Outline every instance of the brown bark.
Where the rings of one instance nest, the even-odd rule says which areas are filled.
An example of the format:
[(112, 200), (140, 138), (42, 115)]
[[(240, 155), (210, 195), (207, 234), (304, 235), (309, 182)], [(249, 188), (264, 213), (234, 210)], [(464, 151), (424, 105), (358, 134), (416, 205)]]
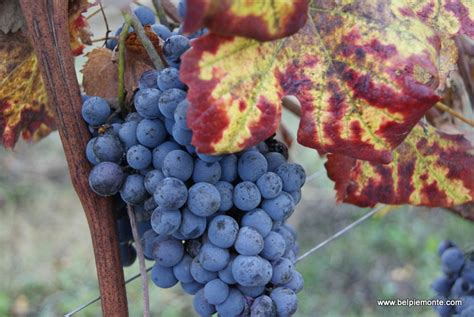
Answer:
[(92, 192), (88, 185), (88, 175), (91, 167), (84, 153), (85, 146), (90, 138), (90, 134), (80, 115), (81, 103), (80, 92), (70, 48), (67, 11), (68, 0), (19, 0), (25, 17), (31, 40), (38, 58), (48, 95), (49, 101), (55, 110), (55, 118), (67, 160), (73, 185), (79, 197), (85, 212), (90, 229), (93, 244), (102, 303), (103, 316), (128, 316), (127, 302), (123, 272), (120, 264), (116, 226), (114, 217), (112, 200), (100, 197)]

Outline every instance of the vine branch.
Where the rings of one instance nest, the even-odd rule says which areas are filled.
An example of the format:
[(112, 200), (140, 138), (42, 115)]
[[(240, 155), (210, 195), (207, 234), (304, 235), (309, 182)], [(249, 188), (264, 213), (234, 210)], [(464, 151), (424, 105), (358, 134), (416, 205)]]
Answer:
[(125, 52), (126, 48), (125, 46), (125, 42), (127, 38), (129, 28), (131, 24), (130, 21), (126, 21), (123, 28), (119, 38), (119, 45), (118, 43), (119, 48), (118, 67), (118, 100), (119, 108), (122, 113), (125, 113), (125, 99), (126, 95), (125, 84)]
[(161, 0), (152, 0), (152, 2), (154, 6), (160, 22), (163, 25), (169, 28), (170, 28), (170, 24), (168, 22), (166, 15), (166, 13), (163, 7), (162, 2)]
[(440, 102), (439, 102), (435, 104), (435, 107), (442, 111), (449, 113), (449, 114), (458, 119), (468, 124), (473, 127), (474, 127), (474, 120), (469, 119), (465, 117), (461, 114), (457, 112), (449, 107)]

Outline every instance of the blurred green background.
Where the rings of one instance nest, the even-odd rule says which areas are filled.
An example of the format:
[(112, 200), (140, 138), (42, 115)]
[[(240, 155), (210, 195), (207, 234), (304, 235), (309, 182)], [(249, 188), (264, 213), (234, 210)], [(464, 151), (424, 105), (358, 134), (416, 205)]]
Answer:
[[(19, 143), (13, 152), (0, 149), (0, 251), (0, 316), (60, 316), (97, 296), (98, 290), (91, 242), (85, 217), (70, 182), (58, 134), (54, 133), (37, 144)], [(299, 308), (297, 316), (435, 316), (430, 307), (409, 308), (403, 307), (377, 307), (376, 299), (408, 298), (431, 299), (430, 284), (440, 272), (436, 250), (438, 242), (446, 238), (452, 239), (464, 248), (472, 247), (474, 242), (473, 225), (452, 214), (439, 210), (403, 207), (384, 216), (373, 218), (299, 263), (298, 268), (305, 276), (305, 288), (299, 295)], [(345, 205), (335, 205), (332, 185), (323, 172), (305, 185), (302, 201), (290, 221), (298, 228), (302, 252), (325, 239), (362, 215), (367, 210)], [(150, 288), (153, 316), (173, 317), (194, 316), (191, 297), (182, 293), (179, 285), (167, 290), (160, 290), (152, 284)], [(308, 175), (318, 171), (322, 163), (314, 151), (295, 146), (291, 153), (307, 168)], [(130, 316), (140, 316), (142, 308), (140, 281), (136, 280), (127, 286)], [(76, 315), (78, 316), (101, 316), (100, 303), (95, 303)], [(138, 265), (125, 269), (125, 276), (129, 277), (138, 272)], [(288, 115), (286, 119), (292, 127), (294, 118)]]
[[(37, 144), (19, 142), (14, 151), (0, 150), (0, 316), (61, 316), (97, 296), (98, 292), (91, 241), (85, 217), (70, 181), (58, 134), (54, 133)], [(474, 246), (474, 225), (456, 216), (438, 209), (431, 209), (403, 207), (382, 217), (373, 218), (300, 262), (297, 267), (305, 279), (305, 288), (299, 295), (299, 309), (296, 316), (315, 317), (363, 316), (367, 317), (436, 316), (430, 307), (378, 307), (375, 300), (403, 298), (429, 299), (433, 296), (429, 285), (440, 273), (437, 245), (442, 239), (450, 238), (466, 249)], [(304, 188), (302, 201), (290, 221), (297, 228), (302, 252), (325, 239), (363, 215), (368, 210), (335, 204), (333, 186), (322, 169), (324, 164), (315, 151), (294, 146), (291, 151), (294, 159), (305, 166), (308, 175), (319, 172)], [(170, 317), (195, 316), (192, 307), (192, 296), (184, 295), (179, 286), (164, 291), (150, 284), (151, 305), (153, 316)], [(138, 278), (127, 286), (130, 316), (140, 316), (142, 312), (141, 286)], [(100, 13), (90, 20), (96, 38), (105, 33)], [(113, 31), (121, 22), (119, 11), (108, 7), (106, 11)], [(74, 316), (101, 316), (100, 303), (95, 303)], [(298, 123), (292, 115), (284, 113), (284, 121), (294, 134)], [(139, 268), (136, 262), (132, 267), (124, 269), (126, 278), (136, 274)], [(78, 71), (86, 58), (81, 57), (76, 60)]]

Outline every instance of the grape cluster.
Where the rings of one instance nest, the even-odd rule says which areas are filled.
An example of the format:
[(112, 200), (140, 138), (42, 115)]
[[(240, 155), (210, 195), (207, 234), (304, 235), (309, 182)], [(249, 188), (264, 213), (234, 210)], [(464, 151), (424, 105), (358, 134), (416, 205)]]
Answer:
[[(144, 6), (134, 12), (143, 24), (152, 24), (152, 28), (165, 40), (163, 51), (170, 67), (157, 71), (146, 71), (140, 78), (133, 100), (134, 111), (123, 117), (112, 109), (104, 98), (84, 96), (82, 115), (93, 135), (86, 148), (86, 157), (93, 166), (89, 176), (89, 184), (92, 190), (100, 196), (116, 196), (120, 210), (117, 224), (119, 233), (121, 259), (124, 266), (132, 264), (136, 257), (126, 208), (127, 204), (133, 206), (146, 259), (155, 261), (151, 274), (152, 282), (162, 288), (169, 288), (179, 283), (186, 293), (194, 295), (193, 305), (199, 316), (209, 316), (217, 312), (221, 316), (290, 316), (297, 311), (297, 294), (303, 287), (303, 277), (295, 268), (298, 246), (296, 232), (286, 223), (301, 198), (301, 189), (305, 181), (305, 171), (300, 165), (287, 162), (288, 154), (286, 146), (273, 138), (238, 153), (215, 156), (198, 153), (191, 143), (192, 133), (187, 124), (187, 88), (179, 79), (180, 56), (190, 47), (189, 38), (179, 34), (167, 33), (163, 26), (154, 24), (154, 18)], [(186, 9), (180, 4), (181, 11)]]
[(458, 299), (462, 300), (462, 305), (455, 306), (445, 305), (436, 306), (435, 309), (441, 317), (449, 317), (453, 316), (466, 317), (474, 317), (474, 253), (463, 254), (465, 253), (450, 240), (443, 240), (438, 247), (438, 253), (441, 259), (441, 267), (444, 274), (436, 279), (431, 286), (438, 298), (443, 300), (452, 299)]

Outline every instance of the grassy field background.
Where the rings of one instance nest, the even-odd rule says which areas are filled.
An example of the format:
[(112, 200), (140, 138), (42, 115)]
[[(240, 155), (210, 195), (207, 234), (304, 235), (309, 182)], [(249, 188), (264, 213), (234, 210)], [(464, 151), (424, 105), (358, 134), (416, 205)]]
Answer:
[[(91, 242), (86, 221), (69, 179), (64, 156), (57, 133), (32, 146), (21, 141), (14, 151), (0, 150), (0, 254), (0, 316), (60, 316), (95, 297), (98, 292)], [(437, 243), (448, 237), (467, 249), (474, 244), (473, 225), (455, 216), (440, 210), (403, 207), (382, 217), (373, 218), (299, 263), (298, 268), (305, 276), (305, 289), (299, 295), (300, 306), (297, 316), (435, 316), (430, 307), (377, 307), (376, 299), (409, 298), (426, 299), (432, 297), (429, 285), (439, 273), (439, 263), (436, 253)], [(302, 251), (327, 238), (368, 211), (345, 205), (335, 205), (331, 183), (322, 171), (318, 177), (305, 185), (302, 201), (291, 220), (298, 229)], [(151, 286), (151, 303), (153, 315), (167, 317), (194, 316), (191, 308), (192, 298), (182, 293), (179, 285), (166, 291)], [(307, 167), (308, 175), (318, 170), (322, 163), (315, 152), (295, 147), (292, 154)], [(139, 316), (141, 312), (141, 299), (140, 284), (138, 279), (127, 286), (131, 316)], [(100, 306), (97, 302), (76, 316), (100, 316)], [(138, 270), (137, 264), (125, 270), (125, 277), (133, 276)]]

